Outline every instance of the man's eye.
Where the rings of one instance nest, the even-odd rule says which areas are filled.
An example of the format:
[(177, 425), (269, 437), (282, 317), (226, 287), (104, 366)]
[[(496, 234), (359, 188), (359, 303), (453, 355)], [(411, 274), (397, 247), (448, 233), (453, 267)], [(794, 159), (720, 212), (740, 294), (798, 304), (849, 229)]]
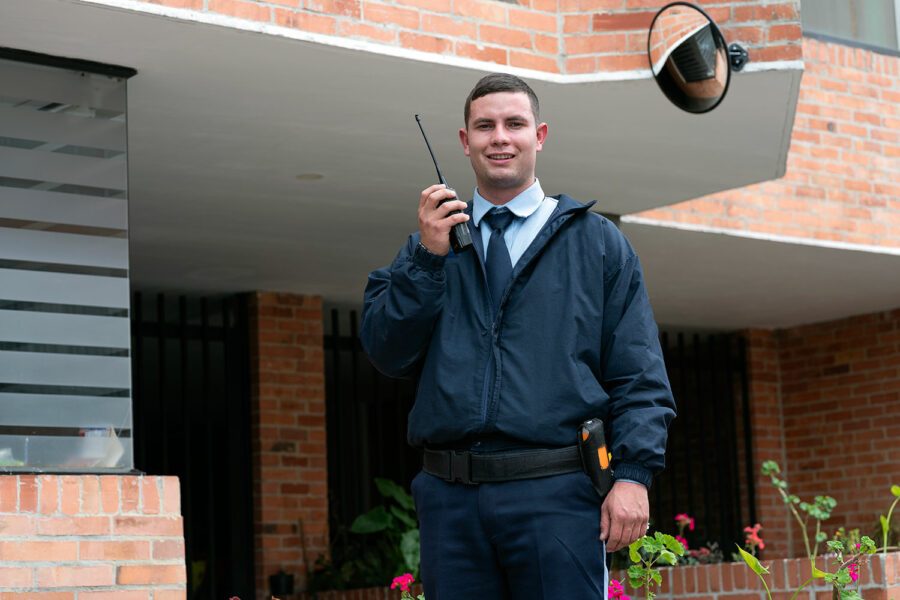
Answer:
[(508, 125), (509, 127), (514, 129), (519, 128), (520, 128), (525, 125), (524, 124), (520, 122), (513, 122)]

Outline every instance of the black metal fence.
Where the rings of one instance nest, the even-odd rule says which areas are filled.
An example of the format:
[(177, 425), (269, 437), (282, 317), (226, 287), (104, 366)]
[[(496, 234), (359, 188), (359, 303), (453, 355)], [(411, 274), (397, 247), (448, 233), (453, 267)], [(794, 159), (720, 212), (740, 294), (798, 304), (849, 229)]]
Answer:
[[(742, 338), (731, 335), (693, 334), (668, 331), (660, 336), (679, 415), (670, 427), (666, 470), (656, 479), (651, 490), (651, 519), (656, 529), (675, 534), (674, 516), (683, 512), (695, 518), (696, 530), (684, 533), (692, 548), (715, 541), (728, 557), (736, 542), (743, 543), (743, 527), (756, 521), (751, 461), (745, 351)], [(381, 502), (373, 483), (373, 477), (387, 477), (408, 486), (420, 467), (420, 454), (405, 443), (407, 415), (414, 401), (415, 381), (387, 378), (376, 371), (367, 358), (358, 339), (358, 314), (354, 311), (330, 311), (330, 332), (325, 334), (328, 464), (332, 533), (349, 525), (356, 516)]]
[(156, 475), (174, 475), (180, 477), (189, 599), (254, 598), (250, 395), (248, 373), (246, 310), (243, 298), (195, 298), (135, 293), (132, 300), (132, 366), (136, 469)]

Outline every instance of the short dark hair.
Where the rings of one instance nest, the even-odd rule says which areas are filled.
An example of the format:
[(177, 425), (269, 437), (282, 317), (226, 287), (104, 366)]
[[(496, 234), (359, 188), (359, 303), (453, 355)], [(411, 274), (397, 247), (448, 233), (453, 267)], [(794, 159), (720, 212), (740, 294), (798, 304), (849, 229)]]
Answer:
[(533, 89), (522, 79), (514, 75), (503, 73), (492, 73), (481, 78), (470, 92), (466, 100), (464, 110), (464, 121), (467, 128), (470, 114), (470, 109), (472, 101), (489, 94), (501, 92), (523, 92), (528, 96), (536, 124), (539, 120), (539, 101)]

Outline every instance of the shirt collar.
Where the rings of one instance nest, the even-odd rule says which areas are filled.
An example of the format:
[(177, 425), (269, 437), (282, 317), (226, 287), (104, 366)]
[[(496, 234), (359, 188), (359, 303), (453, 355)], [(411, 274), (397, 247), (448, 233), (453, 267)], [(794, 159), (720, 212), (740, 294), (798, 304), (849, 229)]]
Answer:
[[(528, 188), (502, 206), (507, 207), (516, 217), (526, 218), (536, 211), (545, 198), (544, 193), (537, 178), (536, 177), (534, 183)], [(482, 218), (488, 211), (496, 206), (482, 197), (476, 187), (474, 194), (473, 209), (472, 214), (475, 226), (478, 227)]]

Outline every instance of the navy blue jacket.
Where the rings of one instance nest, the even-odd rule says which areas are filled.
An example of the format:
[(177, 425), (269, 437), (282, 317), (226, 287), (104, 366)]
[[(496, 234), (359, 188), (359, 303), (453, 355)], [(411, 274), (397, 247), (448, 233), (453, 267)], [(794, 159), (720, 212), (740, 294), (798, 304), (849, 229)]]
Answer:
[(495, 315), (484, 275), (481, 237), (469, 221), (476, 250), (439, 258), (419, 245), (419, 233), (413, 234), (390, 266), (371, 272), (366, 290), (361, 329), (362, 344), (377, 368), (386, 375), (418, 377), (416, 401), (409, 416), (408, 439), (413, 446), (444, 445), (491, 434), (544, 448), (573, 445), (579, 424), (596, 416), (604, 421), (617, 478), (634, 480), (649, 486), (653, 475), (663, 469), (668, 425), (676, 412), (638, 259), (628, 241), (611, 222), (566, 195), (560, 195), (556, 210), (516, 265)]

